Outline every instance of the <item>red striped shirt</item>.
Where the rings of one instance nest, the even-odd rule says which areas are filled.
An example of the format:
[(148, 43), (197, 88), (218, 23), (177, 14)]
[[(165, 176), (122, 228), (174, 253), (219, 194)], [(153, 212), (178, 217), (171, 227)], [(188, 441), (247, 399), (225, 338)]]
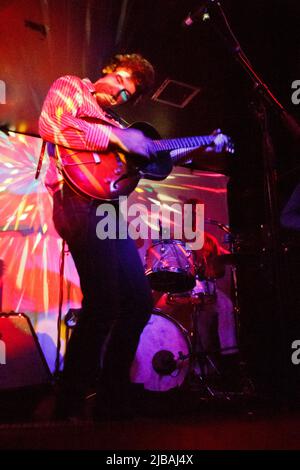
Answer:
[[(80, 150), (97, 151), (103, 151), (107, 149), (109, 142), (113, 126), (121, 127), (120, 124), (108, 117), (103, 109), (99, 106), (93, 93), (95, 93), (95, 87), (89, 79), (83, 79), (73, 76), (65, 76), (56, 80), (51, 87), (45, 99), (39, 121), (39, 131), (42, 138), (49, 142)], [(61, 186), (62, 177), (59, 174), (55, 164), (54, 158), (50, 158), (50, 165), (45, 179), (45, 183), (47, 187), (52, 193)]]

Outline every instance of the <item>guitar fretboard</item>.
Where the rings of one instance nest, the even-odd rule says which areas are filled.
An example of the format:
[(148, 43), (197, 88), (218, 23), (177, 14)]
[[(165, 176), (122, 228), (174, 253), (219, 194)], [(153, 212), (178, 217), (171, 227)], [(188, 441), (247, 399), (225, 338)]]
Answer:
[(210, 145), (214, 141), (214, 137), (210, 135), (208, 136), (204, 136), (186, 137), (182, 138), (170, 139), (155, 140), (153, 141), (156, 152), (179, 149), (182, 148), (191, 148)]

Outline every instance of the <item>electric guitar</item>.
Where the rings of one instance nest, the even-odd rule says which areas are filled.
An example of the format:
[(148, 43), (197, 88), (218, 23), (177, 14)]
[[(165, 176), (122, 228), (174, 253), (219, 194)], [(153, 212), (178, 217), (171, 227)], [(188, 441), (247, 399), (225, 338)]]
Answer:
[[(200, 148), (204, 148), (213, 145), (220, 132), (206, 136), (200, 136), (171, 139), (159, 139), (159, 135), (153, 127), (146, 123), (135, 123), (132, 127), (143, 131), (153, 142), (157, 157), (150, 161), (137, 155), (127, 154), (121, 150), (117, 151), (96, 152), (88, 151), (80, 151), (56, 145), (56, 153), (57, 165), (63, 175), (66, 182), (78, 193), (93, 199), (116, 201), (121, 196), (127, 196), (134, 190), (141, 178), (153, 180), (163, 180), (171, 173), (173, 166), (188, 160), (190, 151)], [(226, 144), (222, 151), (233, 153), (234, 149), (232, 142), (227, 136), (222, 135), (226, 140)], [(170, 156), (170, 151), (177, 149), (187, 149), (183, 154)]]

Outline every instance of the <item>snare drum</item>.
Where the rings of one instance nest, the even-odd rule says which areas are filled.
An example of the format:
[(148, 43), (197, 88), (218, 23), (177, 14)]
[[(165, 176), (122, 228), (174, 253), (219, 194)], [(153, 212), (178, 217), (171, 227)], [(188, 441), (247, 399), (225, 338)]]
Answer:
[(149, 321), (142, 332), (134, 360), (131, 367), (131, 382), (144, 384), (145, 389), (153, 391), (166, 391), (181, 386), (185, 380), (190, 369), (191, 361), (191, 344), (186, 330), (175, 320), (155, 308)]
[(192, 251), (185, 248), (185, 243), (177, 240), (161, 240), (148, 248), (145, 258), (145, 273), (149, 280), (152, 289), (157, 291), (174, 293), (175, 292), (183, 292), (191, 290), (195, 285), (196, 268)]

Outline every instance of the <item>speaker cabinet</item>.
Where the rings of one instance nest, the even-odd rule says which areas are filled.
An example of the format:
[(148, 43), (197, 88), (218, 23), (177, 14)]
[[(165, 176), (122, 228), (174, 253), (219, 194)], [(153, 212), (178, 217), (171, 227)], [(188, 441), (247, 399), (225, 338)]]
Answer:
[(29, 318), (25, 314), (12, 313), (6, 314), (0, 312), (0, 391), (5, 390), (12, 390), (27, 387), (50, 384), (51, 378), (51, 374), (41, 349), (36, 335)]

